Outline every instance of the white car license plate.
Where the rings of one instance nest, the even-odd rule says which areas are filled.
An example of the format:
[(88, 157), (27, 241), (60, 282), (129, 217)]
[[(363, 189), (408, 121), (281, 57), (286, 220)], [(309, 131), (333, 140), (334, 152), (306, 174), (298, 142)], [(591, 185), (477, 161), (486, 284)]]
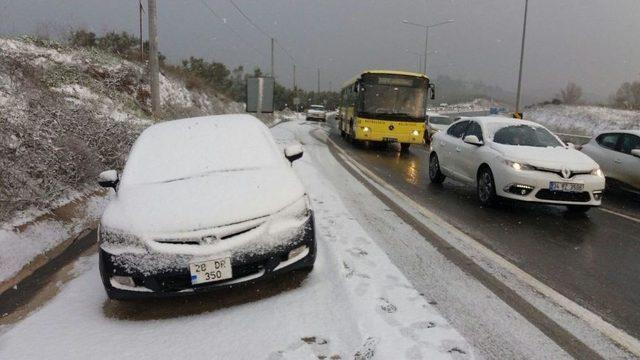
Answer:
[(232, 274), (231, 259), (227, 257), (227, 258), (214, 259), (200, 262), (193, 262), (189, 264), (191, 276), (191, 282), (193, 285), (198, 284), (218, 281), (232, 278)]
[(550, 191), (572, 192), (582, 192), (584, 189), (584, 184), (578, 183), (556, 182), (550, 182), (549, 187)]

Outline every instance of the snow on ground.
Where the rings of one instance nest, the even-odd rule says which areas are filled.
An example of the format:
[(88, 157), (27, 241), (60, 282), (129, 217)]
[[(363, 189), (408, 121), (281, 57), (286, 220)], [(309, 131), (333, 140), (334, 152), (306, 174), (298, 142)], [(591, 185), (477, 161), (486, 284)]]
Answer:
[[(14, 230), (14, 227), (36, 217), (34, 214), (45, 214), (41, 211), (25, 211), (11, 221), (0, 225), (0, 283), (12, 277), (39, 255), (44, 254), (66, 240), (76, 236), (89, 227), (100, 217), (110, 199), (110, 195), (104, 196), (97, 195), (91, 197), (75, 212), (73, 217), (65, 221), (54, 218), (39, 221), (27, 226), (23, 232)], [(69, 202), (78, 198), (80, 194), (76, 196), (65, 199)], [(62, 198), (57, 201), (62, 205)], [(32, 216), (25, 215), (30, 213)]]
[(599, 132), (607, 130), (632, 129), (640, 129), (640, 112), (636, 111), (622, 110), (596, 106), (549, 105), (541, 107), (536, 107), (525, 110), (525, 118), (542, 124), (557, 132), (591, 136)]
[[(473, 352), (468, 344), (405, 278), (346, 208), (330, 181), (312, 160), (313, 147), (306, 147), (307, 155), (293, 165), (307, 187), (315, 209), (318, 233), (318, 255), (315, 268), (300, 285), (292, 289), (254, 301), (236, 303), (230, 306), (208, 308), (206, 303), (195, 301), (198, 311), (191, 308), (194, 303), (181, 300), (138, 304), (140, 311), (134, 311), (125, 319), (120, 311), (124, 305), (107, 301), (98, 273), (96, 256), (80, 260), (74, 271), (79, 276), (65, 285), (54, 299), (19, 323), (0, 329), (0, 358), (13, 359), (47, 358), (52, 359), (119, 359), (124, 357), (142, 359), (179, 358), (254, 359), (452, 359), (473, 358)], [(307, 124), (291, 119), (272, 130), (280, 143), (294, 141), (296, 128)], [(164, 307), (162, 315), (152, 316), (156, 307)], [(35, 338), (39, 346), (33, 346)]]

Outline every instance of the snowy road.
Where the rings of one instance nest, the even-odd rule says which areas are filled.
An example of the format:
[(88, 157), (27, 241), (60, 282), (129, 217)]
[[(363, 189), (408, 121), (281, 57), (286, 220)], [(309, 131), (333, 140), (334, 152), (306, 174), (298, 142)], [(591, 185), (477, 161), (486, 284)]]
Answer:
[[(99, 278), (96, 255), (82, 257), (68, 274), (73, 279), (59, 285), (59, 293), (44, 305), (19, 322), (0, 326), (0, 359), (158, 359), (179, 358), (250, 359), (426, 359), (461, 359), (475, 357), (472, 347), (429, 302), (429, 295), (419, 293), (363, 228), (346, 207), (318, 160), (334, 162), (331, 166), (339, 167), (323, 145), (310, 143), (309, 124), (290, 122), (274, 128), (275, 137), (285, 143), (296, 138), (306, 143), (307, 155), (295, 165), (312, 198), (318, 226), (318, 256), (315, 268), (306, 278), (302, 275), (291, 275), (279, 282), (242, 290), (235, 290), (226, 297), (215, 295), (148, 302), (120, 303), (107, 300)], [(349, 174), (340, 170), (342, 178)]]

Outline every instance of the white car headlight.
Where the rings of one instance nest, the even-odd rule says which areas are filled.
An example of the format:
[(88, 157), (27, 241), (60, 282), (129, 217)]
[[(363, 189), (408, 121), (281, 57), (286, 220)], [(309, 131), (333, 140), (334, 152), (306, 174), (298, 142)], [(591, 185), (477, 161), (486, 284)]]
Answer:
[(593, 175), (604, 178), (605, 177), (603, 171), (598, 167), (591, 172), (591, 175)]
[(141, 240), (137, 237), (133, 235), (120, 231), (115, 230), (107, 229), (102, 226), (100, 226), (98, 234), (98, 241), (100, 245), (112, 246), (119, 247), (140, 247), (142, 244)]
[(517, 171), (533, 170), (537, 170), (533, 166), (520, 162), (505, 160), (505, 164), (510, 167)]

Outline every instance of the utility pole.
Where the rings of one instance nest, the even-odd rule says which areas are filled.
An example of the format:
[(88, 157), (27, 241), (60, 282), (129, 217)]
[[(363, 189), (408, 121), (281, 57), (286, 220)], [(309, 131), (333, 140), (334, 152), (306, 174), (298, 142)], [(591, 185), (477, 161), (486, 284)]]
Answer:
[(293, 64), (293, 85), (294, 95), (294, 97), (297, 89), (296, 84), (296, 64)]
[(317, 92), (319, 95), (320, 91), (320, 69), (318, 66), (317, 73)]
[(522, 78), (523, 72), (524, 54), (525, 50), (526, 28), (527, 24), (528, 4), (528, 0), (525, 0), (525, 8), (523, 26), (521, 48), (521, 52), (519, 69), (519, 73), (517, 89), (517, 95), (515, 112), (514, 117), (520, 117), (521, 96)]
[(274, 39), (272, 36), (271, 41), (271, 77), (275, 78), (274, 67)]
[(142, 2), (142, 0), (139, 0), (139, 25), (140, 45), (140, 61), (144, 63), (144, 50), (143, 45), (144, 47), (143, 30), (143, 16), (144, 8)]
[(159, 78), (158, 44), (157, 21), (157, 15), (156, 0), (148, 0), (149, 35), (149, 70), (151, 90), (152, 110), (154, 116), (158, 116), (160, 109)]

